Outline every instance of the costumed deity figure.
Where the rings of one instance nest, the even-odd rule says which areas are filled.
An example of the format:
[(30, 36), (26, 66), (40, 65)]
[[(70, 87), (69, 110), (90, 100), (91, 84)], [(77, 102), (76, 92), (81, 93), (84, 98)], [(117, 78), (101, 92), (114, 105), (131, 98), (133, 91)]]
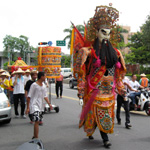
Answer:
[(89, 20), (87, 27), (86, 38), (84, 38), (84, 44), (76, 41), (76, 45), (74, 48), (74, 75), (77, 80), (78, 84), (78, 96), (80, 100), (80, 105), (83, 99), (83, 105), (81, 114), (80, 118), (79, 127), (80, 129), (84, 125), (84, 130), (89, 138), (89, 139), (93, 139), (93, 134), (97, 126), (99, 128), (105, 147), (111, 146), (108, 137), (107, 133), (113, 133), (114, 123), (114, 118), (115, 96), (115, 89), (116, 87), (121, 96), (125, 96), (125, 92), (123, 83), (120, 76), (121, 72), (126, 71), (124, 60), (119, 50), (113, 47), (118, 39), (117, 29), (116, 25), (116, 21), (118, 21), (119, 13), (115, 8), (106, 6), (97, 6), (94, 17)]

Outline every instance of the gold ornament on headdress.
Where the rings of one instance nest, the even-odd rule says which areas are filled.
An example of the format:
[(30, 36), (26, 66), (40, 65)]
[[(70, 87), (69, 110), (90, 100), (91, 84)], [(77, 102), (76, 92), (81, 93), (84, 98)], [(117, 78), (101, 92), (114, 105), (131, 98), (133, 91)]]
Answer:
[[(116, 34), (116, 23), (119, 19), (118, 20), (119, 16), (119, 11), (116, 9), (112, 7), (104, 6), (97, 6), (95, 12), (95, 14), (93, 18), (90, 18), (89, 22), (88, 20), (87, 31), (87, 40), (93, 42), (96, 38), (96, 31), (103, 28), (104, 29), (112, 29), (112, 32), (110, 41), (113, 42), (112, 45), (115, 41), (116, 36), (117, 32)], [(117, 34), (117, 39), (118, 39), (118, 35)]]

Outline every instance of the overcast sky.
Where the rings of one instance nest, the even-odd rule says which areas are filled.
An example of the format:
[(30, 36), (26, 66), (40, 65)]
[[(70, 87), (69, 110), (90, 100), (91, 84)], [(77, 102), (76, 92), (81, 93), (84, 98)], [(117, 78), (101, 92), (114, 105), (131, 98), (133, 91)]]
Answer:
[[(113, 3), (113, 7), (114, 7), (120, 11), (120, 18), (119, 25), (126, 25), (131, 26), (131, 31), (134, 32), (139, 31), (139, 27), (145, 22), (147, 15), (150, 15), (150, 0), (139, 0), (141, 1), (133, 0), (0, 0), (0, 51), (4, 50), (3, 49), (3, 38), (7, 35), (11, 35), (17, 37), (24, 35), (28, 37), (30, 44), (36, 47), (39, 42), (45, 42), (52, 41), (54, 46), (56, 46), (56, 40), (62, 40), (67, 35), (62, 30), (71, 26), (70, 21), (72, 21), (75, 25), (82, 24), (84, 21), (87, 22), (89, 18), (93, 16), (96, 6), (103, 5), (109, 5), (109, 3)], [(69, 51), (66, 47), (62, 47), (62, 51), (69, 54)]]

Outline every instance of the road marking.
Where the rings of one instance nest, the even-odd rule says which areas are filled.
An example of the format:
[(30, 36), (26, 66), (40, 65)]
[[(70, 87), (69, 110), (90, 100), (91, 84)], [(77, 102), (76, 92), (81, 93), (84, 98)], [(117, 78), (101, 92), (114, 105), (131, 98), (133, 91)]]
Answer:
[[(130, 111), (130, 114), (135, 114), (146, 115), (147, 117), (147, 114), (143, 111)], [(125, 112), (124, 108), (121, 108), (121, 111)]]
[[(141, 111), (130, 111), (131, 115), (132, 113), (135, 114), (146, 115), (147, 117), (147, 114), (145, 112)], [(62, 97), (65, 98), (73, 100), (78, 101), (80, 101), (78, 100), (80, 99), (71, 97), (65, 96)], [(123, 107), (122, 109), (121, 107), (121, 111), (125, 112)], [(51, 95), (55, 95), (57, 94), (51, 93)], [(116, 110), (116, 107), (115, 108)]]
[[(77, 101), (79, 101), (79, 99), (71, 97), (65, 96), (61, 96), (64, 98), (71, 99)], [(57, 94), (51, 93), (51, 95), (55, 95)]]

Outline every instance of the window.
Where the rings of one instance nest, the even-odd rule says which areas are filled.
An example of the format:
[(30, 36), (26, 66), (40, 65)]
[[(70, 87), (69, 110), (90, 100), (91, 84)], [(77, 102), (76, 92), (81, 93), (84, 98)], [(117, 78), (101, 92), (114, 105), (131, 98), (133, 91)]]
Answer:
[(64, 72), (68, 72), (67, 68), (65, 71), (64, 69)]

